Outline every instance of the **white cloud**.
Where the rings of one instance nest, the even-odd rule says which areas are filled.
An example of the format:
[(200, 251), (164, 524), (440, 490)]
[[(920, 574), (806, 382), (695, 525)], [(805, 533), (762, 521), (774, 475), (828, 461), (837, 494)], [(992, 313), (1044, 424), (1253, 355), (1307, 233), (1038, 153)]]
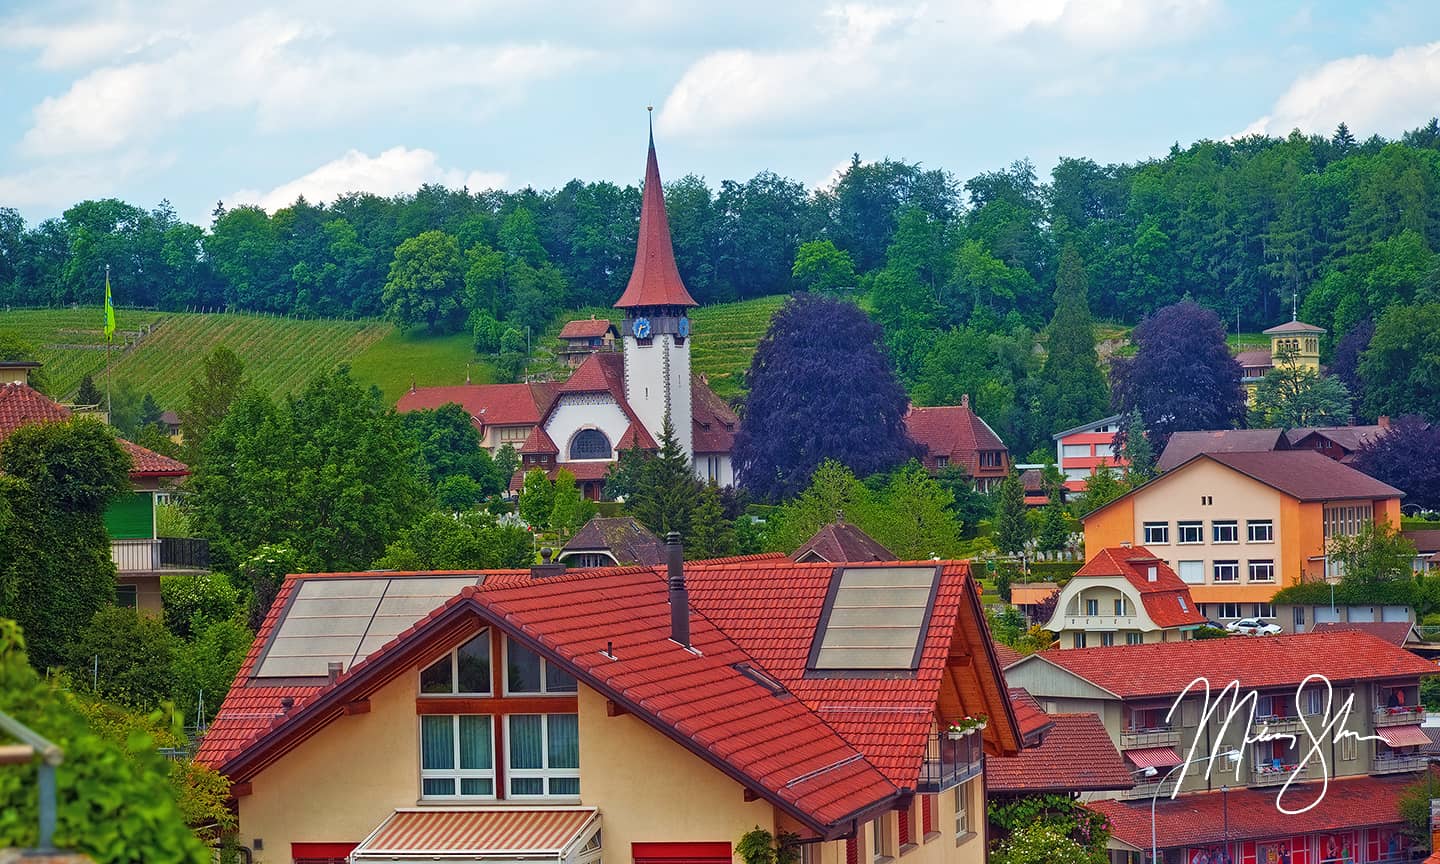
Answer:
[(120, 193), (128, 182), (138, 177), (163, 171), (174, 163), (174, 153), (159, 154), (137, 149), (132, 149), (83, 160), (43, 163), (33, 167), (0, 176), (0, 201), (7, 206), (56, 214), (80, 200), (104, 197)]
[(1402, 47), (1387, 57), (1360, 55), (1332, 61), (1293, 82), (1268, 113), (1248, 125), (1240, 135), (1259, 133), (1283, 136), (1296, 127), (1304, 132), (1329, 132), (1344, 121), (1359, 138), (1373, 133), (1394, 135), (1419, 125), (1435, 113), (1440, 99), (1440, 42)]
[(352, 150), (302, 176), (263, 193), (256, 190), (242, 190), (226, 200), (236, 204), (257, 204), (271, 211), (288, 206), (302, 195), (312, 203), (328, 202), (347, 192), (369, 192), (384, 196), (413, 192), (424, 183), (437, 183), (452, 188), (466, 187), (472, 190), (502, 188), (506, 180), (505, 174), (442, 168), (435, 153), (425, 149), (396, 146), (372, 157), (356, 150)]
[[(348, 47), (328, 29), (282, 12), (262, 12), (243, 19), (177, 29), (172, 36), (119, 63), (97, 68), (75, 81), (65, 93), (45, 99), (34, 111), (34, 121), (21, 142), (22, 152), (34, 156), (103, 151), (136, 139), (164, 135), (183, 117), (204, 112), (253, 110), (263, 128), (272, 130), (382, 112), (401, 114), (415, 106), (440, 104), (474, 113), (473, 102), (489, 107), (516, 98), (523, 84), (568, 71), (591, 56), (587, 52), (542, 42), (489, 45), (448, 43), (423, 45), (405, 51), (363, 50)], [(86, 36), (83, 28), (47, 31), (40, 62), (62, 63), (62, 58), (92, 57), (111, 35)]]

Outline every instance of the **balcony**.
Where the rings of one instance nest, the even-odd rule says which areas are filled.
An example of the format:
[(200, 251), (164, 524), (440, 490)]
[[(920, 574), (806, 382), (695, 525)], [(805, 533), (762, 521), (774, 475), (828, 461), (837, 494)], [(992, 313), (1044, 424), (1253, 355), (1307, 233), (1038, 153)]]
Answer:
[(952, 740), (944, 731), (932, 733), (928, 740), (925, 759), (916, 791), (922, 794), (936, 794), (955, 787), (980, 773), (983, 765), (983, 733), (979, 730)]
[(135, 539), (131, 540), (111, 540), (111, 556), (119, 572), (126, 573), (154, 571), (160, 568), (160, 540), (148, 539)]
[(1423, 770), (1429, 764), (1429, 758), (1422, 754), (1414, 753), (1389, 756), (1376, 755), (1370, 773), (1375, 774), (1406, 773)]
[[(1129, 790), (1121, 791), (1118, 797), (1123, 800), (1129, 800), (1150, 799), (1160, 792), (1162, 778), (1158, 778), (1144, 783), (1139, 783)], [(1168, 795), (1168, 786), (1165, 794)]]
[(1167, 726), (1142, 729), (1126, 730), (1120, 733), (1120, 750), (1140, 748), (1174, 746), (1179, 744), (1181, 739), (1180, 731)]
[(1093, 615), (1068, 615), (1063, 617), (1063, 630), (1106, 630), (1139, 629), (1141, 625), (1137, 616)]
[[(1252, 733), (1263, 731), (1270, 733), (1303, 733), (1304, 727), (1300, 715), (1291, 715), (1287, 716), (1277, 716), (1255, 717), (1252, 726)], [(1317, 716), (1310, 722), (1312, 727), (1317, 729), (1323, 724), (1323, 720)]]
[(1376, 709), (1373, 713), (1374, 726), (1378, 728), (1401, 725), (1416, 725), (1424, 723), (1424, 712), (1422, 707), (1418, 705), (1395, 708), (1384, 708)]
[(1283, 785), (1294, 776), (1296, 783), (1318, 778), (1319, 774), (1318, 759), (1309, 759), (1303, 769), (1297, 773), (1295, 764), (1283, 764), (1276, 766), (1273, 761), (1262, 765), (1256, 765), (1252, 770), (1250, 786), (1259, 787)]
[(128, 539), (111, 541), (111, 557), (120, 573), (152, 572), (162, 570), (182, 570), (203, 571), (209, 569), (208, 539), (200, 538), (162, 538), (158, 539)]

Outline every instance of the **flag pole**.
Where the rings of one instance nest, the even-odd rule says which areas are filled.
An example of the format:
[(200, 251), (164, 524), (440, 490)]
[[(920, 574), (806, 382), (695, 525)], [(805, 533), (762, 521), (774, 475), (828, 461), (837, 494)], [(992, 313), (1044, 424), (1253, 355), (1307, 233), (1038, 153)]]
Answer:
[(106, 417), (107, 423), (112, 421), (111, 414), (112, 409), (111, 398), (111, 350), (113, 343), (113, 327), (110, 323), (113, 319), (112, 305), (110, 287), (110, 265), (106, 264), (105, 269), (105, 285), (106, 291), (105, 302), (107, 319), (106, 328)]

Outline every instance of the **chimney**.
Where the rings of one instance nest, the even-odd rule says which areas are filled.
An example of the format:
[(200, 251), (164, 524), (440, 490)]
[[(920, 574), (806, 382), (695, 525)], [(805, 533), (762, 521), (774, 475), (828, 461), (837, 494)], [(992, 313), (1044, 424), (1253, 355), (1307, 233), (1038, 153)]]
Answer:
[(532, 578), (538, 579), (562, 574), (566, 571), (566, 567), (563, 563), (551, 561), (554, 552), (549, 546), (540, 548), (541, 564), (532, 565), (531, 572)]
[(671, 614), (672, 640), (686, 648), (691, 648), (689, 624), (688, 593), (685, 582), (683, 567), (683, 550), (679, 533), (673, 531), (666, 534), (666, 545), (668, 580), (668, 596)]
[(294, 698), (291, 696), (283, 696), (280, 701), (280, 705), (282, 714), (288, 714), (294, 705)]
[(336, 661), (332, 661), (327, 664), (327, 676), (328, 682), (332, 684), (336, 682), (340, 676), (343, 670), (343, 663)]
[(1377, 419), (1377, 424), (1380, 428), (1389, 430), (1391, 423), (1389, 415), (1380, 415)]
[(962, 394), (961, 407), (969, 408), (970, 402), (968, 393), (964, 393), (966, 394)]

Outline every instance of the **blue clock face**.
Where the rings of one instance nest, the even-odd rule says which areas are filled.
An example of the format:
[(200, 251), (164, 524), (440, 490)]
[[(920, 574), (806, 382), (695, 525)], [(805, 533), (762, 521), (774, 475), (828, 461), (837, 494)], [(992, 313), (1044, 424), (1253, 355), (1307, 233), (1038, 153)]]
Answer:
[(648, 318), (640, 317), (633, 322), (632, 331), (637, 339), (642, 339), (650, 338), (651, 333), (651, 326)]
[(690, 326), (688, 317), (681, 317), (678, 323), (678, 335), (682, 338), (688, 338), (690, 331)]

